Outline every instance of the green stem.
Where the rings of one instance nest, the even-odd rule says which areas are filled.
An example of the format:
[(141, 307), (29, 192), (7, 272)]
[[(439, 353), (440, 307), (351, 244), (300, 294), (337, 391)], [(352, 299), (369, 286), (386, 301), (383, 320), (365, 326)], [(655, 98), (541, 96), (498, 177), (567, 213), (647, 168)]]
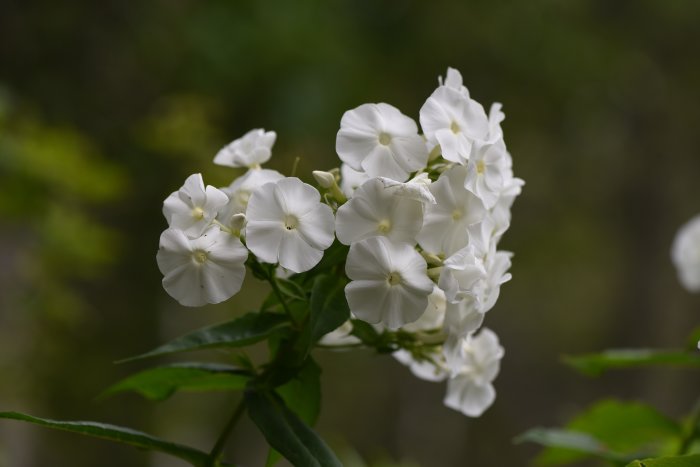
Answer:
[(297, 324), (291, 312), (285, 299), (284, 295), (281, 291), (274, 276), (272, 274), (268, 276), (268, 281), (272, 287), (273, 291), (279, 300), (285, 312), (292, 323), (295, 327)]
[(215, 445), (209, 455), (208, 461), (205, 467), (215, 467), (222, 453), (228, 438), (230, 434), (245, 410), (245, 405), (244, 400), (241, 400), (234, 411), (231, 417), (219, 436)]

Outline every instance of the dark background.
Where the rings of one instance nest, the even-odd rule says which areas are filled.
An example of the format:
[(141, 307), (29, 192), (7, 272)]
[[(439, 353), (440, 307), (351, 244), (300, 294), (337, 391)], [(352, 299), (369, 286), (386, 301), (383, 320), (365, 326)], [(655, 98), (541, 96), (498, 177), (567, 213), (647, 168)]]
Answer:
[[(445, 386), (419, 381), (391, 358), (362, 353), (322, 353), (324, 402), (318, 429), (351, 465), (378, 465), (465, 466), (526, 465), (538, 449), (511, 443), (512, 438), (529, 427), (559, 425), (601, 395), (647, 400), (674, 417), (691, 407), (700, 381), (690, 372), (655, 370), (621, 372), (591, 381), (560, 364), (560, 355), (627, 346), (681, 347), (698, 320), (700, 300), (680, 288), (668, 254), (675, 230), (700, 209), (700, 1), (531, 0), (526, 2), (378, 0), (234, 1), (0, 1), (0, 410), (20, 410), (51, 418), (96, 420), (126, 425), (209, 450), (238, 396), (183, 394), (156, 405), (129, 394), (98, 402), (95, 398), (105, 387), (146, 364), (112, 365), (114, 360), (144, 351), (182, 333), (256, 307), (266, 288), (248, 276), (243, 293), (224, 304), (197, 309), (180, 308), (162, 289), (154, 255), (164, 223), (161, 201), (191, 173), (202, 172), (207, 183), (224, 186), (241, 173), (211, 164), (216, 149), (252, 128), (264, 127), (279, 134), (269, 166), (289, 174), (295, 156), (302, 158), (297, 173), (309, 181), (311, 170), (336, 168), (335, 137), (343, 112), (366, 102), (389, 102), (414, 118), (448, 66), (459, 68), (472, 95), (486, 106), (502, 101), (507, 118), (503, 125), (516, 174), (528, 183), (514, 207), (512, 227), (501, 244), (514, 253), (512, 282), (503, 287), (500, 301), (485, 319), (506, 348), (494, 406), (480, 419), (471, 420), (441, 405)], [(177, 461), (100, 441), (9, 422), (0, 422), (0, 466), (176, 466)], [(235, 431), (227, 457), (244, 465), (261, 465), (266, 445), (247, 419)]]

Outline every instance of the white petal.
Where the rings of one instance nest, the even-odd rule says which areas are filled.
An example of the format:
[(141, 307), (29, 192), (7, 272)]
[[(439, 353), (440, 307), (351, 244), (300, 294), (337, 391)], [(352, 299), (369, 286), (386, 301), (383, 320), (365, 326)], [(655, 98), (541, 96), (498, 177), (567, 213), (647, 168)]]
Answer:
[(320, 261), (323, 255), (323, 251), (315, 248), (310, 245), (301, 237), (297, 231), (287, 231), (282, 235), (279, 250), (279, 264), (283, 267), (297, 273), (308, 271)]
[(381, 322), (382, 316), (382, 311), (389, 294), (389, 286), (386, 280), (384, 279), (380, 281), (368, 280), (354, 280), (347, 284), (345, 288), (345, 293), (351, 312), (358, 318), (372, 324)]
[(449, 380), (448, 379), (447, 392), (444, 402), (447, 407), (451, 408), (471, 417), (478, 417), (482, 415), (484, 411), (492, 405), (495, 399), (495, 390), (491, 384), (481, 386), (476, 384), (467, 377), (460, 376)]
[(313, 210), (319, 205), (320, 199), (320, 193), (312, 186), (303, 182), (299, 179), (295, 177), (287, 177), (276, 182), (276, 189), (275, 194), (279, 205), (283, 206), (283, 211), (287, 214), (293, 214), (300, 217)]
[(276, 183), (267, 183), (257, 189), (252, 193), (247, 205), (246, 216), (249, 222), (254, 221), (274, 221), (282, 223), (286, 214), (282, 206), (278, 204), (275, 194)]
[(246, 242), (248, 249), (264, 262), (270, 263), (274, 263), (278, 262), (279, 251), (283, 236), (287, 233), (281, 221), (268, 220), (262, 221), (249, 221), (246, 225)]
[(311, 246), (320, 250), (325, 250), (333, 243), (334, 237), (334, 229), (335, 219), (331, 208), (324, 204), (317, 204), (316, 208), (310, 211), (303, 216), (299, 218), (299, 224), (297, 228), (303, 239)]

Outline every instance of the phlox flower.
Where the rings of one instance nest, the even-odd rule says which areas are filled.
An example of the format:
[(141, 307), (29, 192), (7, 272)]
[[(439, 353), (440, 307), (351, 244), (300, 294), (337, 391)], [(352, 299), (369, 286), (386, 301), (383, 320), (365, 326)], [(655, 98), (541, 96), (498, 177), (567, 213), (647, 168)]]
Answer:
[(351, 312), (359, 318), (370, 323), (381, 323), (391, 329), (396, 329), (406, 324), (416, 321), (424, 312), (428, 304), (428, 297), (433, 290), (433, 284), (427, 275), (427, 266), (425, 260), (409, 243), (394, 243), (383, 237), (372, 237), (352, 244), (348, 254), (345, 271), (351, 282), (345, 287), (345, 293)]
[(445, 311), (444, 322), (445, 331), (450, 335), (458, 337), (464, 337), (476, 331), (483, 323), (485, 314), (479, 311), (479, 301), (474, 297), (468, 296), (455, 303), (447, 302)]
[(508, 175), (511, 171), (509, 165), (509, 161), (503, 140), (501, 139), (494, 143), (476, 144), (473, 151), (467, 167), (468, 171), (465, 181), (465, 188), (473, 193), (480, 198), (488, 209), (492, 208), (497, 202), (502, 193), (506, 187), (506, 182), (509, 181)]
[(700, 291), (700, 214), (683, 225), (677, 233), (672, 244), (671, 255), (672, 260), (677, 270), (678, 276), (681, 283), (688, 291), (695, 292)]
[(467, 89), (461, 83), (461, 75), (455, 70), (449, 69), (447, 78), (444, 85), (439, 86), (426, 101), (420, 110), (420, 120), (421, 126), (429, 143), (433, 146), (439, 145), (444, 158), (455, 163), (464, 164), (469, 160), (474, 141), (483, 141), (489, 138), (489, 120), (481, 104), (470, 98)]
[(169, 228), (161, 234), (159, 250), (156, 257), (159, 269), (164, 276), (162, 283), (167, 293), (184, 306), (200, 306), (210, 303), (219, 303), (228, 299), (240, 290), (245, 274), (245, 262), (249, 253), (238, 238), (222, 231), (216, 226), (211, 226), (199, 238), (190, 239), (179, 229)]
[(245, 230), (247, 246), (261, 260), (268, 263), (275, 263), (296, 273), (307, 271), (317, 264), (323, 256), (323, 251), (333, 243), (334, 216), (330, 207), (320, 202), (320, 194), (315, 188), (294, 177), (288, 177), (275, 182), (268, 183), (260, 187), (252, 193), (247, 206), (246, 215), (247, 222)]
[(445, 292), (446, 299), (450, 302), (455, 303), (467, 298), (476, 296), (476, 292), (475, 288), (480, 281), (486, 278), (486, 271), (484, 267), (483, 260), (476, 256), (473, 244), (467, 246), (459, 250), (445, 260), (440, 276), (438, 284), (441, 289)]
[(267, 132), (263, 129), (255, 129), (248, 132), (242, 137), (235, 140), (220, 150), (216, 155), (214, 159), (214, 163), (222, 166), (258, 168), (262, 164), (268, 161), (271, 156), (271, 149), (275, 142), (276, 138), (276, 133), (272, 131)]
[(467, 171), (466, 167), (457, 165), (441, 174), (438, 180), (430, 185), (430, 190), (436, 200), (436, 204), (428, 204), (425, 209), (423, 226), (417, 237), (418, 241), (423, 249), (436, 254), (443, 253), (448, 256), (467, 245), (469, 240), (467, 232), (468, 226), (479, 222), (486, 216), (487, 212), (482, 202), (479, 198), (464, 187)]
[(423, 139), (418, 133), (418, 128), (413, 119), (404, 115), (397, 109), (389, 104), (381, 103), (377, 104), (365, 104), (344, 113), (336, 141), (336, 150), (341, 160), (355, 170), (364, 172), (370, 177), (384, 176), (399, 181), (406, 181), (411, 173), (426, 166), (428, 155)]
[(205, 229), (209, 226), (219, 210), (228, 203), (229, 199), (226, 194), (214, 187), (209, 186), (205, 188), (201, 174), (193, 174), (188, 177), (183, 185), (178, 191), (174, 192), (163, 202), (163, 213), (170, 227), (182, 230), (188, 237), (193, 238), (199, 237)]
[(233, 217), (237, 214), (245, 214), (249, 199), (253, 191), (264, 184), (280, 180), (285, 177), (275, 170), (265, 169), (250, 169), (243, 175), (237, 178), (227, 187), (220, 189), (231, 199), (225, 206), (220, 209), (217, 218), (224, 225), (229, 226)]
[(451, 374), (447, 386), (447, 393), (444, 400), (445, 405), (470, 417), (478, 417), (495, 401), (495, 390), (492, 384), (500, 369), (500, 361), (505, 353), (499, 343), (497, 336), (488, 329), (482, 329), (478, 335), (470, 335), (456, 342), (458, 347), (454, 352), (447, 353), (447, 363), (451, 370)]
[(346, 203), (339, 207), (336, 216), (336, 234), (340, 242), (347, 245), (373, 236), (385, 236), (396, 242), (403, 242), (415, 244), (415, 239), (423, 223), (423, 204), (413, 199), (395, 195), (390, 189), (386, 189), (380, 179), (374, 178), (366, 182), (354, 192), (353, 197)]

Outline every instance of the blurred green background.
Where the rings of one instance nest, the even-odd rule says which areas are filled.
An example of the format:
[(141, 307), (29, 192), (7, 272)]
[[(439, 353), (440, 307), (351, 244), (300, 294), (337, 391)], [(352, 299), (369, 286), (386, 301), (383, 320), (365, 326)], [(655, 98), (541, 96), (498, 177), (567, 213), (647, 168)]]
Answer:
[[(323, 367), (323, 409), (318, 428), (336, 449), (374, 465), (471, 466), (526, 465), (538, 449), (510, 443), (515, 435), (534, 425), (559, 425), (600, 395), (649, 400), (669, 415), (680, 415), (693, 403), (700, 380), (689, 371), (625, 371), (595, 380), (585, 379), (559, 364), (559, 355), (625, 346), (680, 347), (699, 319), (700, 298), (681, 289), (669, 259), (670, 244), (678, 226), (700, 211), (700, 1), (531, 0), (526, 2), (378, 0), (232, 1), (1, 1), (0, 10), (0, 407), (52, 418), (89, 419), (127, 425), (209, 450), (237, 396), (178, 395), (156, 406), (132, 394), (96, 402), (102, 389), (143, 366), (111, 362), (144, 351), (187, 331), (255, 307), (266, 288), (248, 276), (243, 293), (223, 304), (199, 309), (181, 308), (162, 291), (155, 256), (159, 235), (166, 225), (161, 213), (162, 200), (191, 173), (202, 172), (207, 183), (222, 187), (240, 173), (211, 164), (217, 149), (252, 128), (262, 127), (279, 133), (270, 167), (289, 174), (295, 157), (302, 158), (297, 173), (308, 181), (311, 170), (338, 166), (333, 144), (343, 112), (366, 102), (389, 102), (414, 118), (448, 65), (460, 69), (473, 97), (486, 105), (502, 101), (507, 117), (503, 128), (517, 175), (528, 183), (514, 207), (512, 227), (501, 244), (514, 252), (513, 281), (503, 287), (500, 301), (485, 319), (506, 347), (496, 403), (481, 419), (471, 420), (442, 406), (444, 386), (420, 381), (390, 358), (361, 353), (318, 353)], [(177, 466), (178, 462), (107, 443), (4, 421), (0, 425), (0, 466)], [(236, 429), (227, 456), (242, 465), (261, 465), (266, 445), (248, 420)]]

